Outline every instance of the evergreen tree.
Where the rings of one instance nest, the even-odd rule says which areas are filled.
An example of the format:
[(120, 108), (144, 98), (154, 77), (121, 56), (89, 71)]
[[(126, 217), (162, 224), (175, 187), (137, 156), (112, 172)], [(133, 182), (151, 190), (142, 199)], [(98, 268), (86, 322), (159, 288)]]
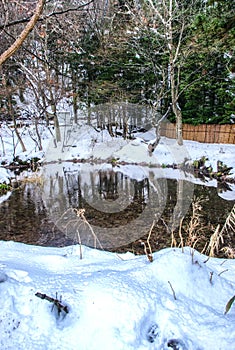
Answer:
[[(197, 14), (191, 27), (191, 39), (188, 43), (192, 52), (187, 61), (182, 72), (181, 98), (180, 96), (183, 113), (183, 121), (194, 124), (205, 123), (227, 123), (234, 122), (235, 97), (234, 70), (235, 24), (234, 7), (231, 12), (231, 1), (209, 1), (204, 10)], [(191, 80), (195, 83), (190, 84)]]

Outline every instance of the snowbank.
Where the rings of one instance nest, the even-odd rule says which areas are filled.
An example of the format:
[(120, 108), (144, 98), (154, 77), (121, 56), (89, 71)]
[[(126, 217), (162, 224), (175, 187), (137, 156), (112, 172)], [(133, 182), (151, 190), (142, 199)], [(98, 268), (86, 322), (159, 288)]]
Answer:
[[(0, 291), (1, 295), (0, 308), (0, 345), (2, 349), (65, 350), (97, 350), (110, 349), (114, 350), (179, 349), (190, 350), (215, 349), (219, 350), (232, 349), (234, 345), (235, 333), (234, 327), (235, 311), (234, 305), (225, 316), (225, 307), (229, 299), (234, 295), (235, 287), (234, 275), (235, 271), (234, 261), (230, 260), (210, 259), (188, 248), (183, 252), (178, 249), (166, 249), (153, 254), (154, 260), (151, 264), (145, 256), (136, 257), (131, 254), (119, 255), (82, 247), (82, 259), (80, 259), (80, 246), (61, 248), (44, 248), (9, 242), (0, 242)], [(62, 311), (58, 315), (58, 310), (53, 303), (34, 295), (38, 292), (55, 299), (68, 308), (68, 314)]]

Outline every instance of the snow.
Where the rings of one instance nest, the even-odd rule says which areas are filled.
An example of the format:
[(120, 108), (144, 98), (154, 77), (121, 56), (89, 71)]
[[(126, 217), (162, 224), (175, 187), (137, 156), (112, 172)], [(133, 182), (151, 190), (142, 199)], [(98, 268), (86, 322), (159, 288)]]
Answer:
[[(235, 308), (225, 315), (225, 307), (229, 299), (234, 295), (235, 283), (234, 277), (235, 267), (233, 260), (210, 259), (186, 247), (183, 252), (179, 249), (166, 249), (153, 254), (154, 260), (151, 264), (145, 256), (137, 257), (131, 254), (118, 255), (82, 246), (82, 259), (80, 259), (80, 247), (52, 248), (38, 247), (10, 242), (0, 242), (1, 265), (0, 280), (1, 303), (0, 312), (0, 341), (1, 349), (61, 349), (66, 350), (79, 349), (83, 350), (100, 349), (127, 350), (136, 349), (186, 349), (190, 350), (209, 349), (233, 349), (235, 336), (234, 324)], [(63, 305), (68, 307), (68, 313), (61, 311), (60, 316), (55, 306), (46, 300), (34, 296), (39, 292), (53, 298), (60, 298)], [(175, 342), (179, 347), (169, 346)]]
[(0, 183), (4, 183), (8, 184), (10, 182), (9, 179), (9, 175), (8, 171), (4, 168), (0, 168)]
[[(118, 159), (119, 163), (123, 162), (132, 164), (147, 165), (160, 167), (170, 164), (179, 164), (183, 162), (191, 162), (204, 156), (208, 158), (206, 165), (210, 165), (216, 170), (218, 160), (222, 161), (229, 167), (235, 168), (234, 145), (230, 144), (208, 144), (185, 140), (183, 146), (179, 146), (175, 140), (162, 137), (158, 145), (152, 155), (150, 156), (148, 152), (148, 143), (154, 139), (154, 130), (152, 129), (145, 133), (137, 133), (135, 140), (125, 140), (121, 138), (114, 138), (110, 136), (107, 130), (97, 132), (93, 127), (86, 125), (61, 126), (62, 141), (58, 142), (56, 148), (50, 132), (44, 125), (40, 125), (42, 137), (43, 151), (39, 151), (37, 143), (35, 142), (36, 136), (33, 124), (21, 130), (27, 150), (26, 152), (22, 152), (19, 143), (15, 142), (15, 152), (12, 137), (12, 132), (8, 126), (1, 125), (1, 136), (6, 149), (0, 148), (0, 152), (1, 160), (8, 164), (17, 156), (24, 161), (36, 157), (41, 158), (47, 163), (59, 161), (63, 161), (75, 159), (83, 159), (93, 161), (107, 161), (111, 159)], [(161, 169), (161, 172), (165, 172), (167, 177), (176, 177), (180, 176), (185, 177), (184, 172), (176, 171), (169, 169)], [(0, 167), (0, 182), (7, 182), (11, 175), (5, 168)], [(192, 176), (191, 181), (200, 181)], [(213, 179), (211, 183), (213, 186)]]
[[(151, 264), (146, 256), (135, 256), (131, 253), (117, 254), (77, 245), (61, 248), (42, 247), (13, 242), (0, 241), (0, 349), (5, 350), (43, 349), (52, 350), (101, 350), (105, 349), (120, 350), (163, 350), (167, 349), (192, 350), (223, 350), (234, 349), (235, 333), (234, 325), (235, 315), (235, 304), (225, 315), (225, 308), (227, 303), (235, 293), (235, 260), (210, 258), (188, 247), (181, 249), (168, 248), (153, 254), (153, 260)], [(162, 138), (153, 155), (148, 156), (148, 142), (155, 137), (151, 131), (133, 141), (112, 138), (104, 131), (99, 133), (88, 126), (74, 127), (69, 133), (65, 126), (62, 134), (67, 137), (55, 148), (48, 131), (43, 128), (43, 157), (46, 163), (76, 158), (93, 160), (96, 167), (110, 166), (96, 163), (110, 158), (125, 162), (119, 166), (118, 170), (134, 178), (143, 178), (146, 173), (146, 165), (150, 165), (155, 177), (187, 178), (192, 184), (202, 181), (179, 170), (159, 168), (163, 164), (171, 164), (198, 159), (206, 155), (211, 165), (216, 168), (217, 159), (223, 161), (226, 165), (235, 167), (234, 145), (204, 144), (185, 140), (184, 147), (179, 147), (174, 140)], [(18, 144), (14, 154), (29, 160), (31, 156), (42, 156), (32, 138), (33, 125), (23, 132), (27, 150), (23, 154)], [(1, 137), (5, 145), (5, 153), (0, 147), (1, 159), (8, 163), (13, 159), (13, 146), (9, 127), (1, 128)], [(63, 167), (87, 170), (82, 165), (69, 162), (44, 167), (58, 173)], [(2, 166), (0, 172), (0, 182), (8, 182), (12, 174)], [(59, 314), (56, 305), (45, 298), (50, 298), (64, 307)], [(235, 187), (233, 187), (227, 199), (234, 200)], [(44, 299), (37, 297), (36, 293), (44, 294)], [(206, 185), (217, 186), (213, 180)]]
[[(0, 129), (0, 136), (1, 140), (0, 149), (0, 157), (1, 163), (3, 162), (7, 164), (11, 163), (15, 157), (19, 157), (22, 161), (26, 161), (34, 157), (41, 158), (45, 152), (38, 150), (38, 142), (36, 133), (34, 125), (29, 124), (29, 125), (19, 128), (19, 132), (25, 144), (27, 151), (23, 152), (20, 144), (17, 138), (13, 128), (10, 124), (2, 123)], [(43, 148), (45, 149), (48, 145), (51, 135), (48, 129), (45, 125), (39, 125), (39, 132), (41, 136)], [(5, 169), (2, 166), (0, 169), (0, 177)]]

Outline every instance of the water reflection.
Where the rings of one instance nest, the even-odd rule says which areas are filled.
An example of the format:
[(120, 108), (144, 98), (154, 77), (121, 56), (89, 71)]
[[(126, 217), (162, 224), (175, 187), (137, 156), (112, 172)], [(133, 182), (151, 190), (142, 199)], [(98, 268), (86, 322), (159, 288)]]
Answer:
[[(92, 166), (84, 164), (77, 170), (58, 167), (51, 175), (51, 168), (45, 168), (45, 177), (47, 180), (44, 184), (44, 202), (48, 213), (55, 223), (57, 227), (64, 232), (71, 239), (76, 239), (79, 230), (82, 243), (92, 245), (91, 241), (94, 231), (103, 248), (109, 248), (127, 244), (139, 238), (146, 233), (154, 218), (159, 219), (165, 207), (167, 195), (167, 188), (166, 179), (152, 177), (150, 182), (149, 173), (146, 173), (146, 169), (139, 167), (138, 171), (140, 175), (138, 179), (129, 177), (116, 168), (115, 170), (108, 164), (102, 167)], [(77, 217), (75, 212), (70, 210), (72, 208), (84, 208), (88, 219), (92, 228), (87, 230), (77, 222)]]
[(34, 185), (35, 184), (24, 184), (19, 188), (13, 191), (10, 197), (0, 205), (0, 238), (4, 240), (8, 240), (21, 241), (27, 243), (35, 243), (40, 241), (40, 236), (41, 232), (40, 228), (46, 216), (46, 211), (43, 204), (40, 192), (40, 188)]
[[(227, 201), (219, 197), (216, 188), (194, 185), (188, 180), (170, 180), (163, 177), (159, 169), (137, 167), (130, 172), (136, 176), (129, 177), (124, 169), (114, 168), (109, 165), (103, 165), (98, 167), (94, 165), (66, 166), (62, 164), (45, 167), (43, 186), (29, 183), (14, 191), (7, 201), (3, 202), (0, 206), (0, 239), (20, 241), (26, 243), (55, 246), (62, 246), (80, 242), (92, 246), (97, 246), (97, 241), (105, 249), (117, 249), (124, 246), (130, 248), (133, 242), (138, 242), (140, 238), (147, 235), (153, 221), (157, 222), (153, 249), (159, 249), (170, 245), (171, 241), (169, 230), (177, 229), (181, 218), (187, 214), (192, 198), (192, 191), (195, 195), (206, 199), (204, 210), (205, 220), (216, 227), (218, 223), (223, 224), (235, 201)], [(79, 218), (75, 209), (85, 208), (86, 224)], [(165, 226), (166, 221), (168, 225), (168, 232)]]

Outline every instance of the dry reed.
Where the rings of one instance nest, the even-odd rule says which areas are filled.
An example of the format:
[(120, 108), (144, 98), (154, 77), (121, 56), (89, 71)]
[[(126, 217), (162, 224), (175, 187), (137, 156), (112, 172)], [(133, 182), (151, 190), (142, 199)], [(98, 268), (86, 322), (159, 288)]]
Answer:
[(73, 235), (73, 236), (79, 245), (80, 247), (80, 257), (82, 260), (82, 252), (81, 247), (83, 242), (81, 236), (80, 231), (82, 227), (86, 229), (86, 235), (88, 238), (89, 232), (93, 238), (93, 246), (96, 250), (99, 246), (99, 249), (103, 249), (101, 244), (91, 225), (90, 225), (85, 216), (85, 209), (83, 209), (69, 208), (69, 209), (65, 211), (57, 221), (56, 221), (54, 226), (60, 227), (64, 230), (66, 235), (69, 236)]

